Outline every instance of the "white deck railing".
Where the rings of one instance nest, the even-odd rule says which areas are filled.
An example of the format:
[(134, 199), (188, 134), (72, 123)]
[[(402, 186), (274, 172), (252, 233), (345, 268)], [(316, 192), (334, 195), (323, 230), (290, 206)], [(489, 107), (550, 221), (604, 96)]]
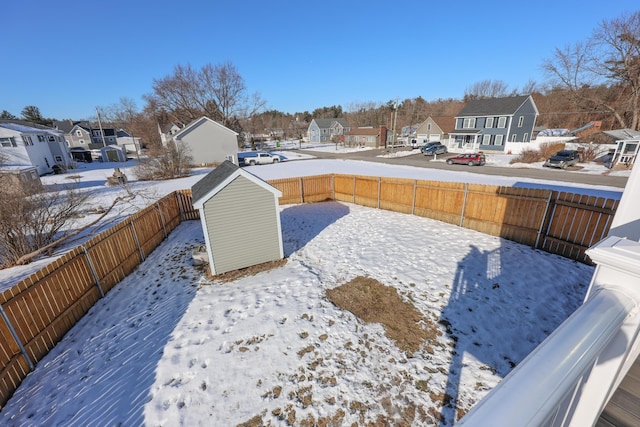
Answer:
[(596, 267), (585, 302), (506, 377), (460, 421), (459, 426), (593, 426), (616, 389), (640, 353), (640, 210), (637, 206), (640, 195), (640, 168), (632, 171), (611, 227), (610, 236), (587, 251)]

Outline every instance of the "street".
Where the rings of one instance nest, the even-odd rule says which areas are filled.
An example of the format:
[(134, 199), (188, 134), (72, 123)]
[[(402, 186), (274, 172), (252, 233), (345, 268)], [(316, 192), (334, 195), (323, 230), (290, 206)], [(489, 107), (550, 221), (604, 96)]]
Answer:
[[(487, 175), (529, 178), (562, 182), (580, 183), (590, 185), (598, 185), (624, 188), (628, 178), (623, 176), (611, 176), (556, 169), (536, 169), (524, 168), (520, 169), (485, 165), (481, 166), (448, 165), (439, 161), (432, 161), (432, 156), (426, 156), (419, 154), (409, 156), (392, 158), (377, 157), (387, 149), (376, 149), (348, 153), (348, 152), (335, 153), (309, 150), (307, 152), (318, 158), (325, 159), (347, 159), (428, 168), (446, 170), (456, 170)], [(453, 156), (453, 153), (437, 156), (440, 159)], [(405, 150), (405, 148), (398, 148), (394, 150)]]

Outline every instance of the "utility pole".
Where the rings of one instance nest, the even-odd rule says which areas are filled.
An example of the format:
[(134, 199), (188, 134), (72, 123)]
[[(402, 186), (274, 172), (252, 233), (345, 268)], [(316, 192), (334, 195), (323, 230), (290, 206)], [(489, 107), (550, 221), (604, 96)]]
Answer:
[(393, 106), (394, 112), (392, 128), (392, 152), (395, 148), (396, 142), (396, 129), (397, 117), (398, 103), (398, 99), (397, 97), (395, 102)]
[(101, 136), (103, 147), (106, 147), (106, 143), (105, 141), (103, 128), (102, 128), (100, 116), (98, 108), (96, 107), (97, 118), (98, 120)]

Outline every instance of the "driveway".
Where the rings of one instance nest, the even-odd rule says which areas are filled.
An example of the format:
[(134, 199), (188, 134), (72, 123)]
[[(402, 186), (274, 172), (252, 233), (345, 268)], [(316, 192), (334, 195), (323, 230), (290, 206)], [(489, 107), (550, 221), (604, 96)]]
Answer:
[[(487, 175), (528, 178), (585, 184), (590, 185), (598, 185), (624, 188), (629, 177), (600, 175), (575, 171), (548, 169), (536, 169), (524, 168), (520, 169), (486, 165), (479, 167), (473, 167), (461, 165), (449, 165), (440, 161), (433, 161), (432, 156), (426, 156), (418, 154), (409, 156), (389, 158), (385, 157), (376, 157), (386, 152), (386, 149), (366, 150), (349, 153), (336, 153), (308, 150), (307, 152), (317, 158), (328, 159), (348, 159), (418, 167), (446, 170), (456, 170)], [(436, 156), (439, 160), (455, 155), (452, 153)], [(405, 150), (403, 147), (395, 150)]]

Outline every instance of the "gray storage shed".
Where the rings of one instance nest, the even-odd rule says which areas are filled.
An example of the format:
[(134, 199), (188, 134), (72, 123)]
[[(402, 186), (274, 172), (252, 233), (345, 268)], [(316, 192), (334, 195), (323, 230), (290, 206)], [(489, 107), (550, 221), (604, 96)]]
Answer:
[(284, 255), (278, 198), (282, 195), (281, 191), (229, 161), (225, 161), (192, 186), (193, 206), (199, 210), (204, 234), (211, 274), (215, 275), (266, 262), (282, 259)]

